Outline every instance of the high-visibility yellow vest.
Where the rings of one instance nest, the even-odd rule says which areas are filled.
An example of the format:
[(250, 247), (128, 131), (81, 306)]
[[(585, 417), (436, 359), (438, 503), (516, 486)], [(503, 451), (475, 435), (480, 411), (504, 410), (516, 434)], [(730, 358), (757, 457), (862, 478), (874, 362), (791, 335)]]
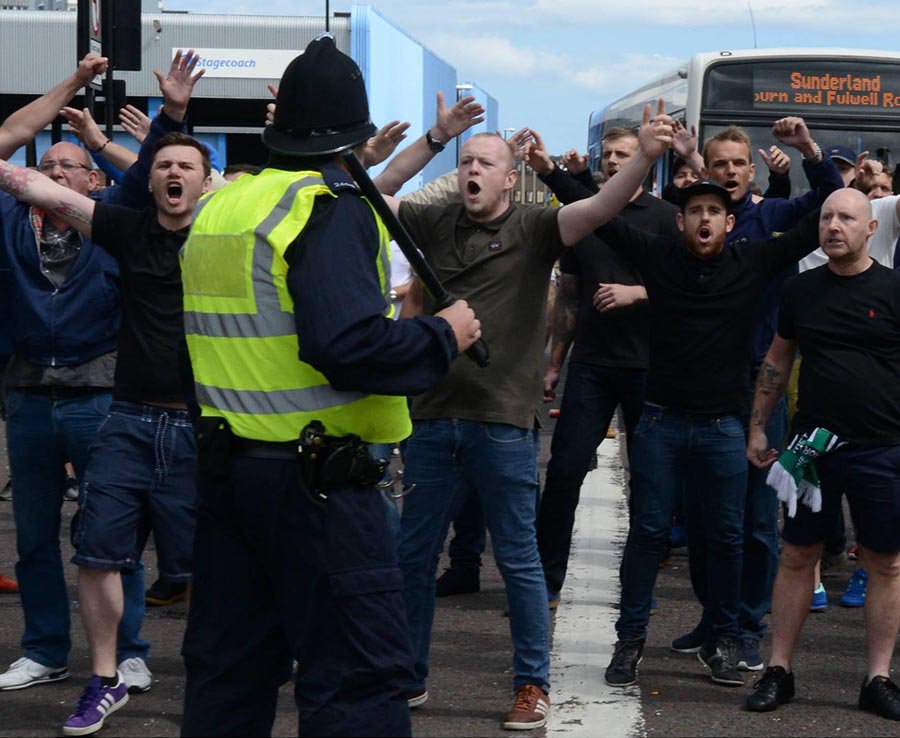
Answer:
[[(370, 443), (394, 443), (406, 438), (412, 432), (406, 398), (336, 391), (321, 373), (299, 359), (293, 301), (287, 287), (285, 251), (304, 229), (317, 196), (335, 196), (317, 171), (295, 172), (267, 169), (255, 177), (244, 177), (199, 203), (189, 238), (181, 251), (186, 336), (194, 374), (197, 397), (204, 416), (224, 417), (237, 437), (275, 442), (297, 440), (302, 429), (314, 419), (322, 422), (329, 436), (355, 435)], [(376, 266), (386, 305), (385, 316), (391, 318), (389, 234), (373, 209), (380, 239)], [(323, 285), (321, 289), (341, 289), (335, 285)]]

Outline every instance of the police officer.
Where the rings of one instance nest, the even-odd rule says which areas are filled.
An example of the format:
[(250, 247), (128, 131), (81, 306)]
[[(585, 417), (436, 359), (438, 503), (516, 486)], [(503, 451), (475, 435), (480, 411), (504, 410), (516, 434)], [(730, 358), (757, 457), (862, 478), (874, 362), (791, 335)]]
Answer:
[(183, 735), (270, 735), (280, 687), (290, 676), (291, 655), (299, 662), (295, 693), (301, 735), (410, 735), (407, 701), (413, 659), (407, 635), (400, 573), (388, 531), (385, 506), (375, 487), (384, 469), (369, 456), (367, 443), (397, 443), (412, 432), (405, 396), (425, 391), (443, 378), (457, 355), (480, 337), (480, 324), (463, 301), (434, 316), (392, 322), (388, 231), (340, 163), (338, 152), (363, 146), (373, 133), (364, 83), (357, 65), (324, 35), (289, 65), (281, 82), (274, 121), (262, 137), (271, 153), (268, 167), (258, 175), (244, 177), (201, 203), (182, 255), (186, 329), (199, 404), (200, 490), (191, 609), (183, 650), (187, 672)]

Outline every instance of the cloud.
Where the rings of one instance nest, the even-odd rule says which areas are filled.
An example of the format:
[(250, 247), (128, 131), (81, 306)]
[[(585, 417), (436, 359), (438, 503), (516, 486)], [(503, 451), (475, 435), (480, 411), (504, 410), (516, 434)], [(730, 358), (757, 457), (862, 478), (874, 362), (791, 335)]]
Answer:
[[(606, 29), (620, 28), (622, 24), (634, 24), (634, 31), (646, 23), (659, 27), (706, 27), (750, 23), (750, 15), (746, 2), (723, 2), (719, 0), (692, 0), (688, 3), (674, 3), (669, 0), (634, 0), (600, 3), (595, 0), (534, 0), (530, 12), (539, 23), (571, 21), (576, 18), (580, 24), (599, 24)], [(750, 0), (756, 24), (782, 26), (797, 24), (806, 29), (837, 30), (868, 28), (893, 33), (900, 29), (900, 20), (894, 0), (887, 2), (847, 0)]]
[(520, 80), (530, 78), (544, 78), (575, 85), (590, 92), (603, 93), (622, 91), (647, 81), (658, 74), (674, 68), (684, 60), (663, 55), (632, 53), (611, 57), (606, 63), (585, 65), (584, 61), (570, 55), (517, 45), (504, 36), (492, 35), (462, 37), (454, 34), (438, 33), (425, 38), (429, 46), (459, 68), (463, 75), (497, 75)]

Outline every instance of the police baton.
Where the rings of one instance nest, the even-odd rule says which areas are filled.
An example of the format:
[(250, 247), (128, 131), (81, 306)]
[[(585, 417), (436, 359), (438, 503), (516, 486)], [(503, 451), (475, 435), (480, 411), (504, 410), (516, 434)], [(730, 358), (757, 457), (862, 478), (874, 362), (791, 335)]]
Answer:
[[(410, 235), (384, 199), (353, 150), (349, 148), (341, 154), (350, 172), (363, 194), (369, 201), (379, 215), (421, 282), (424, 289), (433, 300), (435, 313), (451, 306), (456, 300), (444, 287), (413, 241)], [(481, 338), (467, 350), (466, 354), (482, 368), (488, 366), (490, 359), (487, 343)]]

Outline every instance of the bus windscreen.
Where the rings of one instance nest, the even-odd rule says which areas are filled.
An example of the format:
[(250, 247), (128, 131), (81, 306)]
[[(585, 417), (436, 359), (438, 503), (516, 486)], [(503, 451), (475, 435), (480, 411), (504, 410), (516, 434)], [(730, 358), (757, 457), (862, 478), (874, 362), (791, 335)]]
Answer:
[(811, 113), (892, 116), (900, 107), (900, 64), (797, 59), (790, 61), (720, 64), (709, 70), (704, 107), (709, 112), (774, 112), (807, 115)]

